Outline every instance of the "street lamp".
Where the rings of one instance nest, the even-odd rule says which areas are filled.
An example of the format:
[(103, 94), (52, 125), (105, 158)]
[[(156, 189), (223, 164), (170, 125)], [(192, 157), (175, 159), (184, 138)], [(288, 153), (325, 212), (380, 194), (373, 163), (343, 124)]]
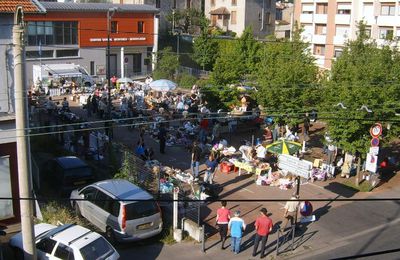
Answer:
[(109, 127), (112, 123), (108, 121), (111, 120), (111, 109), (112, 105), (111, 94), (111, 81), (110, 60), (110, 42), (111, 24), (111, 20), (114, 15), (118, 10), (118, 8), (116, 7), (112, 7), (107, 10), (107, 76), (108, 96), (108, 113), (107, 119), (108, 119), (105, 123), (106, 130), (108, 131), (108, 136), (111, 137), (111, 131), (112, 131), (111, 127)]

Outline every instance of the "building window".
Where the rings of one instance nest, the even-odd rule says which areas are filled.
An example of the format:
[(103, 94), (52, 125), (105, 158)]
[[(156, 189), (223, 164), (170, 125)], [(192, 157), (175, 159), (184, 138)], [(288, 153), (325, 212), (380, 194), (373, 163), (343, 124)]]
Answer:
[(173, 4), (172, 9), (176, 9), (176, 0), (173, 0)]
[(311, 4), (307, 3), (308, 4), (302, 4), (302, 13), (305, 14), (313, 14), (314, 6), (315, 5)]
[(186, 7), (187, 9), (191, 8), (191, 0), (186, 0)]
[(324, 56), (325, 54), (325, 45), (317, 44), (314, 45), (313, 54), (315, 55)]
[(232, 6), (236, 6), (237, 4), (237, 0), (232, 0), (231, 3)]
[(337, 58), (341, 56), (343, 52), (343, 49), (341, 48), (335, 48), (334, 53), (334, 57)]
[(370, 39), (371, 35), (371, 26), (366, 26), (365, 29), (365, 33)]
[(271, 23), (271, 16), (270, 12), (266, 12), (265, 15), (265, 21), (266, 25), (270, 25)]
[(392, 40), (394, 35), (393, 36), (394, 31), (392, 27), (380, 27), (379, 30), (379, 39), (390, 40)]
[[(0, 196), (4, 198), (9, 198), (13, 197), (12, 194), (11, 178), (10, 161), (10, 156), (1, 156), (0, 159), (0, 180), (1, 178), (0, 187)], [(13, 207), (13, 201), (11, 200), (0, 200), (0, 220), (9, 218), (14, 216)]]
[(118, 31), (118, 22), (116, 21), (111, 21), (111, 26), (110, 30), (111, 28), (110, 32), (113, 33), (117, 33)]
[(349, 36), (349, 32), (350, 28), (348, 26), (344, 26), (336, 25), (336, 30), (335, 35), (338, 36), (347, 38)]
[(144, 25), (144, 21), (138, 21), (138, 33), (144, 33), (144, 28), (145, 30)]
[(381, 13), (379, 13), (383, 16), (394, 16), (395, 14), (395, 3), (382, 3), (381, 6)]
[(215, 5), (215, 0), (211, 0), (211, 6), (214, 7)]
[(315, 31), (314, 33), (318, 35), (326, 35), (326, 24), (316, 24), (315, 27)]
[(53, 50), (42, 50), (41, 52), (39, 51), (26, 51), (26, 58), (29, 59), (47, 58), (53, 58)]
[(316, 8), (316, 14), (327, 14), (328, 12), (328, 3), (317, 3)]
[(337, 14), (348, 15), (352, 14), (351, 13), (351, 3), (338, 3), (337, 6)]
[(77, 40), (78, 32), (77, 28), (78, 24), (77, 22), (53, 22), (54, 30), (55, 43), (60, 45), (77, 44)]
[(77, 44), (78, 40), (77, 39), (78, 32), (77, 31), (77, 22), (49, 22), (39, 21), (33, 22), (27, 22), (28, 31), (27, 29), (28, 41), (28, 45), (31, 46), (47, 45), (60, 44)]
[(160, 0), (156, 0), (156, 8), (160, 8), (161, 5)]
[(63, 50), (56, 50), (56, 57), (78, 57), (79, 55), (79, 50), (77, 49), (65, 49)]
[(237, 12), (236, 11), (232, 11), (231, 14), (231, 24), (236, 24), (237, 22)]
[(373, 17), (374, 15), (374, 8), (373, 3), (363, 3), (363, 13), (364, 17)]

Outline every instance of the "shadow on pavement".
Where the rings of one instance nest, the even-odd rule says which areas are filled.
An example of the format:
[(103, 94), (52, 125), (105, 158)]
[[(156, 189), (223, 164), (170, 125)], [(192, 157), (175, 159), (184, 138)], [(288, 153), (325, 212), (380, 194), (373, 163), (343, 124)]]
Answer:
[(358, 190), (353, 189), (343, 184), (336, 182), (332, 182), (325, 186), (324, 185), (324, 189), (325, 189), (337, 194), (346, 198), (350, 198), (354, 196), (358, 191)]

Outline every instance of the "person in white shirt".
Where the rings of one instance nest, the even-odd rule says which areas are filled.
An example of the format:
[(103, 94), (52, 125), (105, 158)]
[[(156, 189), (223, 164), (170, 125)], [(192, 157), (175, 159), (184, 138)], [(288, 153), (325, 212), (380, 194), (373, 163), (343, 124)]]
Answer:
[(296, 224), (294, 222), (299, 205), (299, 203), (298, 201), (294, 201), (298, 199), (298, 195), (292, 195), (291, 200), (286, 202), (284, 209), (285, 209), (284, 214), (284, 219), (280, 228), (280, 232), (284, 232), (287, 225), (290, 220), (291, 224), (292, 225)]

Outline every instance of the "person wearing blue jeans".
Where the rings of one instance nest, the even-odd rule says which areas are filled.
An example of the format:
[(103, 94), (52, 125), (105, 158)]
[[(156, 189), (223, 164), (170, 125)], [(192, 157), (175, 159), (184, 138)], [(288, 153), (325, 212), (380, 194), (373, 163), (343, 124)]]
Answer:
[(242, 236), (244, 231), (246, 227), (244, 220), (240, 217), (240, 211), (236, 211), (233, 218), (231, 218), (228, 224), (228, 230), (230, 231), (231, 237), (231, 251), (237, 254), (240, 252), (240, 248)]
[(195, 181), (197, 181), (199, 176), (199, 167), (202, 150), (201, 149), (199, 146), (197, 141), (194, 141), (193, 144), (191, 160), (191, 171)]

